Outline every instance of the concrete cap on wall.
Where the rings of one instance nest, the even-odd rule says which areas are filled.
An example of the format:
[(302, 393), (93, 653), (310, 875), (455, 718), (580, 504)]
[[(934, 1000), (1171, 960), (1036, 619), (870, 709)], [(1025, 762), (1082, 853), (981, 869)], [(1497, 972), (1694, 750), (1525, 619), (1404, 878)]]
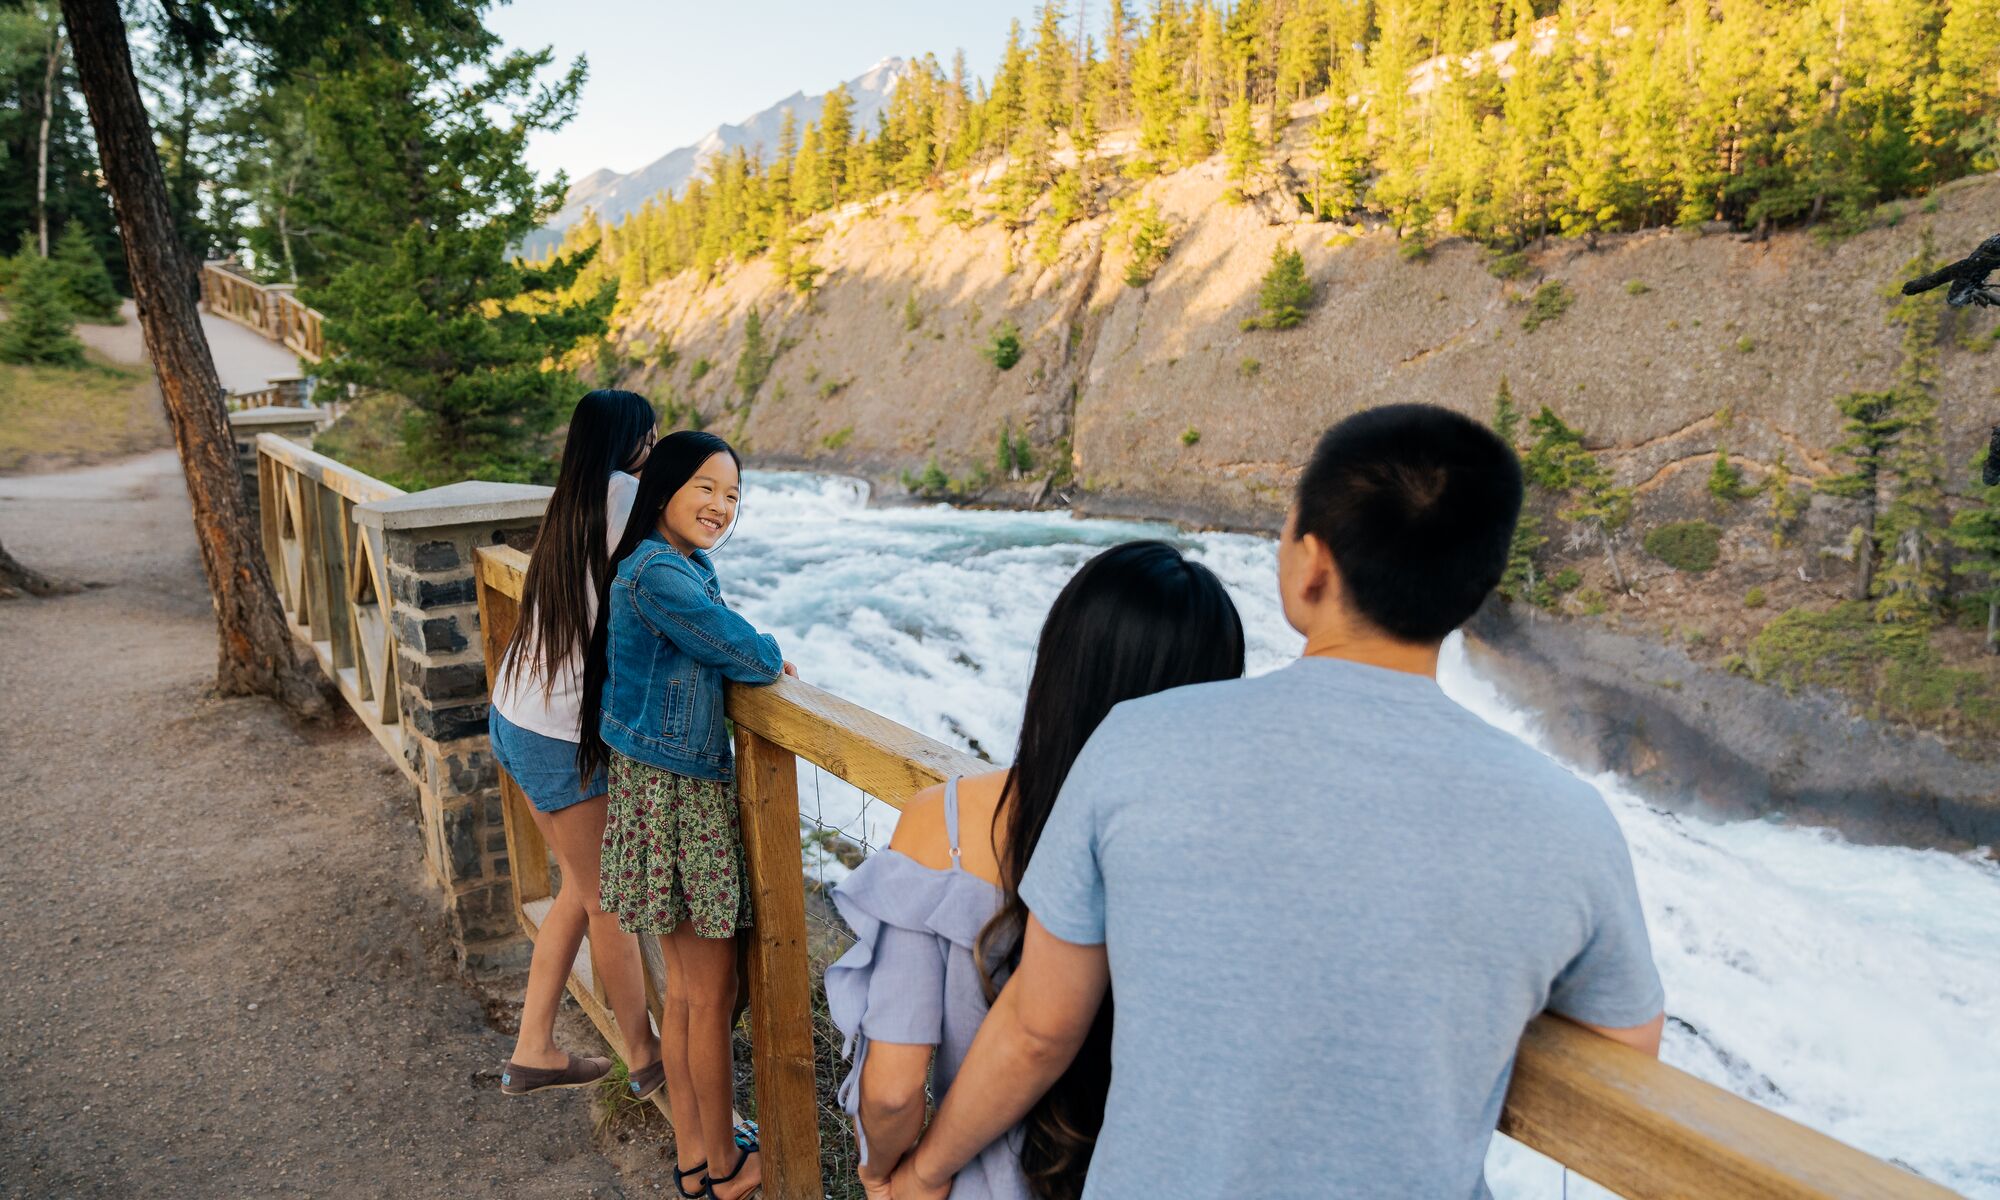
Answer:
[(478, 481), (467, 481), (354, 506), (354, 520), (360, 525), (383, 530), (399, 530), (477, 524), (502, 524), (540, 519), (554, 488), (546, 486)]
[(324, 409), (289, 406), (264, 406), (228, 413), (228, 419), (232, 429), (260, 432), (276, 431), (277, 427), (294, 426), (317, 428), (325, 422), (326, 414)]

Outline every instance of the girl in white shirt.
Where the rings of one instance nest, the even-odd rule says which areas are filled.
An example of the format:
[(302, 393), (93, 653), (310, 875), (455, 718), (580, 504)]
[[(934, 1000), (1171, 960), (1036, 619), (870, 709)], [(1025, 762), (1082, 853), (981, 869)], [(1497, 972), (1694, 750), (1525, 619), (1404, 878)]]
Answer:
[(502, 1091), (510, 1095), (595, 1084), (612, 1070), (610, 1060), (568, 1054), (554, 1043), (554, 1021), (564, 987), (587, 929), (593, 964), (617, 1020), (635, 1098), (647, 1098), (665, 1083), (658, 1043), (648, 1016), (639, 944), (600, 908), (598, 871), (607, 815), (606, 781), (602, 771), (586, 782), (577, 771), (581, 661), (597, 608), (597, 587), (629, 516), (642, 467), (656, 438), (656, 413), (646, 400), (630, 391), (596, 390), (583, 396), (571, 418), (558, 478), (525, 576), (518, 622), (496, 677), (488, 729), (494, 755), (534, 807), (534, 819), (561, 866), (561, 885), (536, 937), (516, 1046), (502, 1073)]

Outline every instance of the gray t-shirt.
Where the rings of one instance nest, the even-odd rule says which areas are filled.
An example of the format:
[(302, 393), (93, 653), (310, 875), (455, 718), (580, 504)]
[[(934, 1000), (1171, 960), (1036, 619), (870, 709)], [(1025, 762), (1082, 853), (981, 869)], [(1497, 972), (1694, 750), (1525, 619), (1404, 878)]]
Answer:
[(1116, 1005), (1112, 1087), (1085, 1197), (1199, 1196), (1487, 1198), (1482, 1167), (1526, 1022), (1545, 1009), (1609, 1028), (1641, 1025), (1662, 1011), (1662, 996), (1621, 831), (1595, 789), (1448, 699), (1432, 679), (1314, 657), (1258, 678), (1183, 688), (1117, 706), (1075, 763), (1019, 888), (1031, 911), (1054, 936), (1076, 944), (1106, 944)]

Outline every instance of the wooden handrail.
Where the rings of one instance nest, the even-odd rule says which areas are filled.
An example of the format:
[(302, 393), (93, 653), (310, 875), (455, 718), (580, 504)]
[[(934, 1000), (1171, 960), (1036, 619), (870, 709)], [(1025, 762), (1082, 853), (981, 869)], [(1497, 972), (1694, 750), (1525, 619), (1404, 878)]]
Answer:
[(405, 494), (399, 489), (276, 434), (263, 433), (256, 440), (260, 535), (268, 566), (293, 635), (312, 650), (322, 669), (357, 715), (407, 775), (412, 769), (404, 757), (396, 647), (389, 616), (390, 589), (381, 531), (356, 525), (353, 506)]
[(300, 357), (317, 364), (325, 355), (321, 314), (297, 300), (292, 285), (265, 285), (242, 274), (227, 259), (204, 262), (201, 278), (202, 304), (215, 314), (231, 319), (294, 351)]
[[(1744, 1200), (1944, 1200), (1956, 1193), (1560, 1018), (1533, 1020), (1521, 1041), (1499, 1131), (1632, 1200), (1674, 1200), (1710, 1196)], [(756, 1091), (765, 1152), (765, 1194), (781, 1200), (821, 1197), (817, 1096), (813, 1074), (811, 993), (799, 843), (796, 759), (805, 759), (899, 809), (914, 792), (951, 776), (990, 769), (990, 765), (809, 684), (788, 677), (767, 688), (730, 687), (727, 710), (737, 729), (739, 791), (756, 923), (748, 957)], [(480, 600), (483, 619), (511, 629), (528, 557), (515, 549), (480, 549)], [(547, 854), (524, 804), (504, 808), (517, 877), (530, 856), (545, 887)], [(609, 1014), (599, 1009), (591, 1015), (616, 1046)], [(488, 640), (489, 664), (500, 651)]]

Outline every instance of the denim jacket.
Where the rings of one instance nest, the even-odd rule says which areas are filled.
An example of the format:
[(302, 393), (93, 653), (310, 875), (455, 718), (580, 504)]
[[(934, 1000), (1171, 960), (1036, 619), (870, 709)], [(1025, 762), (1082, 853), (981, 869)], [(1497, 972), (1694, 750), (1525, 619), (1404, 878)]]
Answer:
[(733, 775), (733, 749), (725, 721), (724, 680), (767, 685), (780, 677), (783, 661), (777, 642), (726, 607), (714, 569), (704, 552), (685, 557), (656, 532), (643, 541), (619, 566), (609, 596), (608, 670), (602, 701), (600, 731), (609, 748), (629, 758), (693, 778), (728, 780)]

